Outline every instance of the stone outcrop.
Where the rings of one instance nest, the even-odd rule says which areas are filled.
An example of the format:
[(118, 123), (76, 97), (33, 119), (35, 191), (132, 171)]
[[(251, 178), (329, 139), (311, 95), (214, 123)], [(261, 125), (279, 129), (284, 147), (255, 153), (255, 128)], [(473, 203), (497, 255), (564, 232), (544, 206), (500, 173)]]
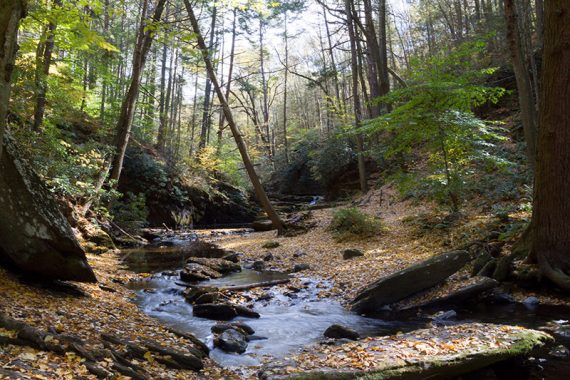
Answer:
[(7, 136), (0, 160), (0, 257), (27, 272), (54, 279), (95, 282), (97, 278), (88, 264), (83, 250), (77, 241), (69, 224), (58, 208), (50, 193), (30, 167), (21, 159), (13, 142)]

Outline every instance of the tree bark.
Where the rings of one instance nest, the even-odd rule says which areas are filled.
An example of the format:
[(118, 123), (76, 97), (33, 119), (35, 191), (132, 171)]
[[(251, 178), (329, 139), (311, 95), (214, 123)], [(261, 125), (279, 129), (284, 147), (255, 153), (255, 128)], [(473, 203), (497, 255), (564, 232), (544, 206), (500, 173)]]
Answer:
[[(145, 11), (142, 15), (138, 41), (133, 56), (133, 68), (129, 88), (122, 104), (120, 115), (117, 124), (117, 133), (114, 143), (116, 151), (113, 161), (110, 179), (118, 182), (121, 173), (125, 153), (128, 145), (136, 103), (140, 85), (141, 78), (146, 60), (147, 54), (151, 46), (153, 38), (153, 33), (151, 29), (146, 28), (148, 23), (155, 23), (160, 21), (165, 6), (166, 0), (158, 0), (153, 16), (150, 20), (145, 20)], [(148, 0), (144, 0), (146, 5)]]
[[(202, 118), (201, 131), (199, 143), (199, 150), (205, 148), (207, 143), (207, 136), (211, 125), (210, 110), (211, 106), (212, 86), (211, 79), (207, 76), (206, 81), (204, 97)], [(215, 5), (212, 11), (212, 15), (210, 28), (209, 45), (209, 49), (211, 53), (214, 46), (215, 31), (216, 23), (217, 9)]]
[(363, 193), (367, 193), (367, 184), (366, 171), (364, 157), (364, 140), (362, 136), (358, 131), (361, 125), (361, 109), (359, 89), (358, 81), (359, 82), (358, 74), (359, 75), (355, 28), (352, 10), (352, 1), (348, 0), (344, 0), (350, 44), (351, 54), (352, 87), (354, 122), (355, 130), (357, 130), (357, 143), (358, 165), (360, 188)]
[(536, 171), (535, 191), (533, 219), (533, 235), (531, 252), (536, 258), (544, 275), (563, 289), (570, 290), (570, 216), (570, 148), (570, 115), (568, 111), (570, 107), (570, 27), (570, 3), (566, 0), (550, 0), (545, 2), (545, 20), (543, 66), (543, 73), (541, 91), (540, 126), (538, 137), (538, 157)]
[(520, 36), (519, 23), (515, 5), (515, 0), (505, 0), (505, 16), (507, 31), (507, 40), (509, 45), (512, 62), (517, 84), (517, 89), (524, 133), (527, 149), (528, 162), (530, 167), (534, 167), (536, 162), (536, 149), (538, 130), (536, 100), (533, 94), (532, 82), (524, 56), (524, 50)]
[(2, 157), (4, 130), (5, 132), (11, 86), (11, 77), (14, 67), (14, 61), (17, 48), (17, 36), (19, 20), (25, 15), (25, 4), (23, 0), (10, 0), (0, 2), (0, 157)]
[[(50, 21), (47, 27), (45, 35), (45, 42), (40, 41), (37, 51), (36, 64), (36, 76), (35, 80), (36, 88), (36, 100), (34, 112), (33, 130), (38, 130), (42, 124), (45, 112), (47, 89), (47, 78), (49, 74), (49, 70), (51, 65), (53, 49), (54, 49), (55, 31), (57, 26), (55, 22)], [(57, 8), (61, 7), (61, 0), (54, 0), (53, 4), (53, 8)]]
[(213, 65), (210, 58), (210, 53), (201, 34), (197, 20), (189, 0), (183, 0), (193, 29), (206, 66), (206, 69), (223, 110), (224, 114), (232, 133), (249, 177), (257, 197), (275, 228), (281, 233), (284, 229), (284, 225), (279, 216), (274, 209), (261, 183), (249, 156), (247, 148), (237, 125), (234, 120), (233, 115), (222, 89), (218, 82)]

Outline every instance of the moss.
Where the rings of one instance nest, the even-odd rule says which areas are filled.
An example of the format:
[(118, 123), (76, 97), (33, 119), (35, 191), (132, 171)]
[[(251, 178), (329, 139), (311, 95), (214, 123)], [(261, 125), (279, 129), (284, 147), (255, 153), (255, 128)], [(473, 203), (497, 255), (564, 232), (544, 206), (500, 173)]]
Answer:
[(276, 248), (280, 246), (280, 243), (276, 241), (269, 241), (264, 244), (263, 244), (262, 248), (268, 249), (272, 249)]
[(508, 348), (491, 349), (478, 353), (461, 355), (452, 360), (434, 360), (417, 363), (387, 367), (374, 372), (340, 370), (336, 371), (323, 369), (304, 373), (285, 376), (268, 377), (272, 379), (319, 380), (339, 380), (350, 379), (373, 380), (397, 380), (444, 379), (471, 372), (511, 358), (528, 355), (536, 348), (553, 341), (551, 336), (543, 332), (532, 330), (523, 330), (513, 338), (517, 341)]

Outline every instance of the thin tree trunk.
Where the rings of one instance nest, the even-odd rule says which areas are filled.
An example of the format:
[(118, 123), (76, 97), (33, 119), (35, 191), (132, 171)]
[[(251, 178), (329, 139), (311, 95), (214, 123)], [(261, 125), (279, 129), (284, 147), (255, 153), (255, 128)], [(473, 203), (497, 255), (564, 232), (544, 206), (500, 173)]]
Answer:
[[(210, 111), (211, 105), (212, 89), (212, 85), (210, 77), (206, 77), (206, 81), (203, 107), (202, 118), (201, 131), (199, 143), (199, 149), (205, 148), (208, 139), (208, 135), (211, 124)], [(216, 19), (217, 13), (217, 9), (214, 5), (212, 12), (209, 41), (209, 50), (213, 51), (215, 35)]]
[[(361, 112), (360, 95), (358, 89), (358, 84), (359, 80), (358, 75), (358, 62), (355, 29), (351, 5), (352, 1), (348, 0), (344, 0), (347, 19), (347, 23), (349, 34), (351, 54), (352, 87), (352, 93), (354, 108), (354, 122), (355, 130), (360, 129), (361, 121)], [(365, 194), (367, 191), (367, 184), (366, 171), (364, 157), (364, 140), (361, 134), (357, 132), (357, 147), (358, 159), (359, 179), (361, 191)]]
[(165, 29), (164, 34), (164, 39), (165, 39), (162, 51), (161, 66), (160, 87), (159, 110), (159, 125), (157, 138), (157, 142), (156, 146), (159, 152), (163, 151), (165, 146), (166, 132), (166, 76), (167, 66), (168, 46), (166, 38), (167, 32)]
[(287, 16), (287, 12), (285, 9), (284, 18), (284, 30), (285, 58), (284, 56), (285, 62), (284, 84), (283, 103), (283, 139), (285, 154), (285, 162), (289, 165), (289, 149), (287, 137), (287, 131), (288, 115), (287, 108), (288, 92), (287, 94), (288, 86), (289, 57), (288, 34), (288, 30), (287, 25), (288, 21)]
[(122, 169), (123, 162), (130, 136), (135, 107), (140, 85), (141, 78), (143, 71), (147, 55), (152, 43), (153, 37), (152, 31), (146, 27), (148, 22), (155, 23), (160, 21), (165, 6), (166, 0), (158, 0), (153, 16), (150, 20), (146, 20), (146, 11), (148, 0), (144, 1), (141, 23), (139, 30), (139, 36), (133, 56), (133, 68), (129, 88), (122, 104), (120, 115), (117, 124), (117, 133), (114, 143), (116, 150), (113, 161), (110, 179), (118, 182)]
[(237, 146), (249, 177), (257, 197), (274, 226), (280, 233), (284, 230), (284, 225), (279, 216), (274, 209), (261, 183), (249, 156), (244, 140), (233, 118), (233, 115), (225, 96), (217, 80), (214, 68), (210, 58), (210, 53), (200, 32), (197, 20), (189, 0), (184, 1), (194, 33), (197, 35), (197, 41), (205, 63), (207, 71), (219, 100)]
[[(235, 51), (237, 32), (237, 8), (233, 8), (232, 34), (230, 52), (230, 61), (229, 63), (227, 80), (225, 92), (226, 100), (229, 101), (229, 97), (231, 92), (231, 86), (233, 78), (233, 73), (235, 57)], [(221, 112), (218, 133), (218, 156), (221, 151), (223, 132), (225, 126), (225, 116), (223, 112)]]
[(541, 88), (540, 124), (538, 146), (538, 157), (536, 170), (535, 193), (532, 224), (533, 234), (531, 254), (535, 256), (543, 274), (561, 288), (570, 290), (570, 216), (570, 151), (568, 147), (570, 143), (570, 97), (567, 92), (570, 87), (570, 51), (568, 47), (570, 43), (570, 3), (566, 0), (550, 0), (545, 2), (545, 20), (543, 66), (543, 82)]
[(515, 72), (519, 102), (524, 133), (527, 146), (527, 151), (529, 166), (534, 168), (536, 161), (536, 148), (538, 132), (536, 101), (533, 95), (533, 90), (530, 75), (524, 59), (524, 52), (522, 42), (520, 38), (519, 23), (514, 0), (505, 0), (505, 15), (507, 31), (507, 40), (509, 45), (513, 67)]
[[(50, 22), (47, 28), (45, 42), (40, 41), (41, 45), (43, 42), (43, 49), (38, 49), (38, 53), (40, 53), (36, 60), (36, 100), (34, 112), (34, 116), (33, 129), (37, 131), (40, 127), (42, 125), (45, 112), (47, 89), (47, 78), (49, 74), (54, 46), (55, 38), (55, 31), (57, 26), (54, 22)], [(53, 8), (57, 8), (61, 7), (61, 0), (53, 0)]]

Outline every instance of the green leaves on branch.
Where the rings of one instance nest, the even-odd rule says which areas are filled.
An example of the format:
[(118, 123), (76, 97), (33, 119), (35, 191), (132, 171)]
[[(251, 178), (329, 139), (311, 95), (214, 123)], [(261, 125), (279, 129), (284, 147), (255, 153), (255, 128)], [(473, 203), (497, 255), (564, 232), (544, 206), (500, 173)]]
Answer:
[(486, 86), (483, 79), (495, 70), (488, 68), (481, 68), (477, 58), (482, 56), (483, 42), (464, 43), (445, 55), (437, 56), (422, 62), (416, 61), (407, 87), (393, 92), (377, 101), (390, 104), (393, 108), (391, 112), (366, 123), (364, 130), (369, 133), (382, 133), (388, 142), (383, 154), (384, 158), (402, 161), (400, 165), (414, 167), (414, 172), (398, 174), (399, 182), (410, 188), (425, 186), (426, 195), (449, 204), (455, 212), (460, 206), (462, 193), (467, 181), (474, 178), (482, 165), (488, 171), (502, 168), (509, 163), (494, 152), (495, 143), (502, 139), (502, 129), (495, 123), (478, 119), (473, 112), (474, 108), (489, 103), (497, 103), (506, 92), (503, 88)]

